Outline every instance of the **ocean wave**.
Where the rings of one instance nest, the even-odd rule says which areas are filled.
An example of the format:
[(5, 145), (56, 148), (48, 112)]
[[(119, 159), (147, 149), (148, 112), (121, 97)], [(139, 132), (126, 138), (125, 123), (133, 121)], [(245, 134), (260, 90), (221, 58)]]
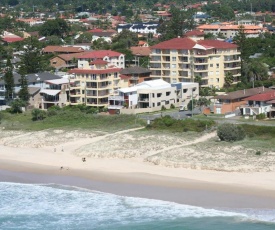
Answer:
[(40, 229), (39, 225), (47, 224), (73, 226), (80, 226), (83, 224), (92, 224), (92, 226), (105, 226), (117, 224), (123, 224), (177, 219), (182, 218), (230, 217), (237, 221), (257, 220), (260, 221), (275, 221), (271, 216), (271, 210), (259, 213), (259, 210), (242, 210), (242, 212), (235, 211), (226, 211), (192, 206), (157, 200), (132, 197), (125, 197), (107, 193), (98, 192), (76, 187), (53, 184), (40, 184), (38, 185), (30, 184), (8, 183), (0, 182), (0, 227), (17, 225), (19, 223), (25, 226), (31, 225), (32, 226), (36, 225), (36, 229)]

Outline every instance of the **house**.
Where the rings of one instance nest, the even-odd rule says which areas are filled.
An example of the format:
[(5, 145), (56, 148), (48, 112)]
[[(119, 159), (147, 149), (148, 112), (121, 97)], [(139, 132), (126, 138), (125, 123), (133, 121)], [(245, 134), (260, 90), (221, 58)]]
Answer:
[[(46, 80), (60, 79), (61, 77), (58, 76), (47, 72), (40, 72), (42, 73), (31, 74), (27, 74), (26, 77), (28, 84), (28, 86), (29, 88), (34, 87), (41, 89), (42, 88), (46, 88), (50, 86), (46, 83)], [(15, 83), (14, 92), (14, 98), (15, 98), (17, 93), (20, 91), (21, 87), (20, 85), (21, 85), (20, 81), (21, 79), (21, 75), (17, 73), (15, 73), (13, 74), (14, 78), (14, 85)], [(5, 83), (3, 79), (1, 79), (0, 82), (0, 105), (4, 105), (6, 104), (5, 97), (5, 91), (6, 91), (5, 87)]]
[(137, 85), (137, 84), (142, 82), (146, 80), (152, 80), (150, 79), (150, 75), (151, 71), (148, 69), (137, 66), (132, 66), (134, 67), (125, 68), (127, 69), (122, 69), (120, 72), (120, 77), (123, 79), (127, 80), (127, 84), (128, 83), (126, 87)]
[[(69, 93), (70, 100), (70, 104), (73, 105), (84, 104), (88, 106), (99, 107), (107, 107), (108, 103), (108, 97), (111, 95), (115, 95), (117, 90), (120, 86), (120, 82), (119, 71), (122, 69), (112, 65), (108, 65), (108, 62), (102, 59), (96, 59), (96, 55), (95, 57), (94, 54), (90, 54), (84, 57), (86, 58), (81, 57), (81, 58), (78, 62), (78, 68), (70, 70), (69, 73), (73, 75), (71, 79)], [(96, 54), (103, 54), (99, 57), (104, 58), (105, 52), (101, 53)]]
[(134, 86), (126, 88), (122, 88), (118, 90), (119, 95), (114, 95), (109, 97), (108, 109), (110, 114), (115, 114), (119, 113), (126, 114), (134, 114), (148, 112), (160, 111), (162, 107), (169, 108), (172, 106), (170, 105), (178, 106), (183, 104), (188, 104), (192, 97), (192, 95), (198, 95), (198, 83), (186, 83), (170, 84), (160, 79), (156, 79), (158, 80), (144, 81)]
[(1, 37), (0, 35), (1, 40), (5, 43), (10, 44), (10, 43), (19, 42), (24, 40), (25, 39), (21, 37), (6, 31), (4, 31), (2, 35)]
[(68, 104), (69, 104), (69, 79), (67, 78), (62, 78), (60, 79), (46, 80), (45, 83), (49, 86), (46, 88), (44, 88), (40, 90), (41, 99), (40, 101), (39, 108), (46, 110), (47, 109), (54, 105), (56, 106), (63, 107)]
[(152, 79), (162, 79), (170, 83), (183, 82), (192, 82), (195, 77), (198, 76), (202, 78), (202, 87), (209, 87), (222, 88), (224, 84), (224, 78), (229, 71), (234, 77), (234, 83), (238, 83), (239, 79), (241, 66), (240, 65), (240, 53), (237, 45), (217, 40), (202, 40), (192, 39), (189, 37), (184, 37), (182, 38), (176, 38), (166, 41), (160, 43), (151, 47), (150, 60), (150, 70), (152, 71), (151, 75)]
[(98, 59), (103, 60), (107, 62), (109, 66), (115, 66), (119, 68), (125, 68), (125, 55), (121, 53), (115, 51), (109, 50), (94, 50), (96, 51), (87, 52), (84, 54), (78, 57), (78, 68), (89, 68), (89, 62), (94, 61)]
[(241, 109), (242, 115), (247, 116), (253, 116), (261, 114), (265, 114), (266, 117), (275, 117), (275, 110), (274, 106), (275, 102), (275, 90), (273, 90), (266, 92), (267, 91), (262, 91), (262, 92), (243, 99), (246, 103), (247, 104), (241, 105)]
[(84, 52), (80, 52), (82, 53), (76, 53), (64, 54), (60, 54), (57, 56), (50, 59), (50, 65), (56, 69), (65, 68), (69, 69), (76, 68), (77, 66), (77, 58), (86, 53)]
[(134, 47), (130, 47), (130, 49), (134, 57), (134, 60), (132, 60), (132, 63), (134, 63), (134, 65), (139, 65), (144, 63), (140, 63), (140, 58), (144, 58), (145, 57), (149, 59), (149, 58), (151, 51), (150, 47), (142, 47), (136, 46)]
[(216, 114), (224, 114), (233, 112), (238, 111), (236, 112), (240, 114), (242, 106), (246, 105), (247, 103), (245, 99), (252, 96), (266, 92), (275, 91), (273, 90), (268, 88), (260, 87), (256, 87), (258, 88), (245, 89), (227, 93), (226, 94), (218, 95), (213, 98), (215, 100), (214, 105), (214, 111), (212, 111)]

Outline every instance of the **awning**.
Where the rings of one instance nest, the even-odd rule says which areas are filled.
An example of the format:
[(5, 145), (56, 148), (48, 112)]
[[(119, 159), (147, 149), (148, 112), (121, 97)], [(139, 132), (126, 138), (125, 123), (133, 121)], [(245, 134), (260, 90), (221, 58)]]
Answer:
[(47, 89), (43, 89), (39, 92), (42, 93), (49, 95), (54, 96), (60, 93), (62, 91), (60, 90), (55, 90)]

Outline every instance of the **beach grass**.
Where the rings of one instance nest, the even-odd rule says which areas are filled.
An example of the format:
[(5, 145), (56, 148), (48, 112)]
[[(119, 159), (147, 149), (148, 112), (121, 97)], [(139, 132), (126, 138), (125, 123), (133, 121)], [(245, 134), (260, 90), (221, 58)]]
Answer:
[(31, 112), (29, 111), (19, 114), (12, 114), (8, 112), (2, 112), (1, 126), (8, 130), (17, 130), (36, 131), (40, 130), (61, 128), (68, 129), (88, 129), (106, 131), (111, 132), (145, 126), (145, 122), (133, 115), (114, 115), (90, 114), (84, 113), (80, 111), (75, 111), (67, 110), (61, 112), (54, 116), (48, 116), (42, 120), (33, 121), (32, 118)]

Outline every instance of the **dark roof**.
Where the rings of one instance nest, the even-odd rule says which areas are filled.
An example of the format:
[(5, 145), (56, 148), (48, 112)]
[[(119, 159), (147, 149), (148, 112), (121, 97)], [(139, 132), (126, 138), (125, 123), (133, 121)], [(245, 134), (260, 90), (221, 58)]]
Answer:
[(151, 73), (151, 71), (149, 69), (137, 66), (132, 66), (134, 67), (131, 67), (124, 69), (121, 70), (120, 73), (121, 74), (125, 75), (130, 74), (138, 74)]
[[(39, 73), (31, 74), (26, 75), (26, 76), (28, 83), (40, 81), (43, 82), (46, 80), (50, 80), (63, 78), (61, 77), (56, 75), (48, 72), (43, 72)], [(13, 73), (14, 79), (15, 86), (20, 84), (21, 75), (17, 73)], [(0, 81), (0, 84), (4, 84), (4, 80), (2, 78)], [(38, 79), (40, 80), (37, 80)]]
[(215, 96), (214, 99), (228, 100), (241, 99), (247, 98), (251, 96), (256, 95), (260, 93), (274, 91), (274, 90), (268, 88), (260, 87), (256, 87), (258, 88), (254, 88), (241, 90), (236, 91), (227, 93), (227, 94)]
[(29, 94), (33, 96), (34, 95), (40, 91), (40, 87), (28, 87), (28, 90)]

